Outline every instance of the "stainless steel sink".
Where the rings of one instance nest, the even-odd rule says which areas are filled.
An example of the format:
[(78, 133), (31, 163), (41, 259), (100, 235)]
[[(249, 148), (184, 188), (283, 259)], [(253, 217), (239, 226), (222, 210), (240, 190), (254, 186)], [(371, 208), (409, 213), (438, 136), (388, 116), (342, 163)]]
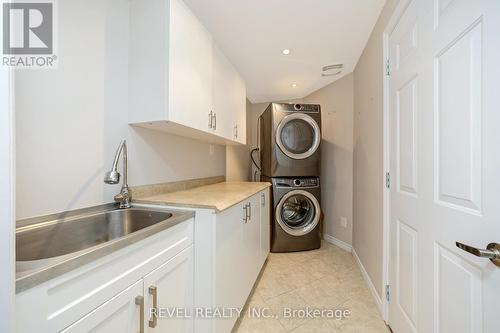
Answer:
[(171, 218), (173, 214), (165, 211), (134, 207), (127, 209), (114, 208), (106, 211), (88, 213), (72, 216), (60, 216), (56, 219), (19, 228), (16, 232), (16, 261), (31, 261), (56, 257), (65, 255), (83, 250), (123, 237)]

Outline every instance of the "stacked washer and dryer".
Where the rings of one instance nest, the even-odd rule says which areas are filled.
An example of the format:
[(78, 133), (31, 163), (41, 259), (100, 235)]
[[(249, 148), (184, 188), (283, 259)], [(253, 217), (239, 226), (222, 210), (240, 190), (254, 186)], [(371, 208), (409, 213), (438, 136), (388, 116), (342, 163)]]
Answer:
[(272, 182), (273, 210), (271, 232), (271, 252), (290, 252), (316, 249), (321, 246), (320, 231), (320, 219), (321, 215), (320, 200), (320, 177), (321, 110), (319, 105), (305, 104), (271, 103), (259, 118), (260, 143), (261, 181)]

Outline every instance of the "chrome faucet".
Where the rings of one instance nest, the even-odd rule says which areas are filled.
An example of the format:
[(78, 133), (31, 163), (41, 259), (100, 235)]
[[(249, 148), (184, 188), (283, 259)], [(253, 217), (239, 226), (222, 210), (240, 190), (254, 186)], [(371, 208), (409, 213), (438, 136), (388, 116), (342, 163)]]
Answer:
[(127, 158), (127, 151), (126, 140), (122, 140), (117, 150), (111, 170), (105, 174), (104, 181), (107, 184), (118, 184), (120, 179), (120, 174), (117, 170), (118, 161), (119, 161), (120, 154), (123, 150), (123, 184), (120, 193), (114, 196), (114, 200), (120, 204), (119, 207), (122, 208), (130, 208), (131, 206), (130, 202), (131, 198), (129, 191), (127, 175), (128, 171)]

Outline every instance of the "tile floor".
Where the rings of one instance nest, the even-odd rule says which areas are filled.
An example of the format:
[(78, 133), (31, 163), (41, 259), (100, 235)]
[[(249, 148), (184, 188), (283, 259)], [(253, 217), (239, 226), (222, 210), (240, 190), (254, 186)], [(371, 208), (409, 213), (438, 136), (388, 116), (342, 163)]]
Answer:
[[(324, 242), (319, 250), (303, 252), (280, 254), (270, 253), (267, 263), (247, 303), (248, 310), (236, 323), (233, 333), (243, 333), (256, 332), (261, 333), (300, 332), (315, 333), (385, 333), (389, 332), (379, 314), (358, 268), (351, 254), (335, 246)], [(312, 318), (297, 311), (297, 316), (290, 315), (291, 311), (308, 308), (323, 311), (323, 318)], [(267, 318), (258, 318), (258, 309), (265, 313)], [(350, 312), (349, 317), (339, 318), (346, 309)]]

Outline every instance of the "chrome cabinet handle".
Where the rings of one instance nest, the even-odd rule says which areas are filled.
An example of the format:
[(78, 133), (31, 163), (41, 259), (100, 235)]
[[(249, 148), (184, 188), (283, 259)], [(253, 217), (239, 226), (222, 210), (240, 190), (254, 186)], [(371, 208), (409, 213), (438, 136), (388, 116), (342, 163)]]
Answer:
[(234, 136), (236, 138), (238, 138), (238, 127), (236, 124), (234, 127), (234, 133), (235, 131)]
[(139, 333), (144, 333), (144, 297), (142, 296), (137, 296), (135, 299), (135, 304), (138, 305), (139, 305), (140, 317), (140, 322)]
[(151, 313), (151, 316), (149, 322), (149, 327), (154, 328), (157, 326), (158, 305), (158, 303), (157, 286), (150, 286), (148, 289), (150, 295), (152, 295), (153, 299), (153, 308), (155, 311)]
[(214, 126), (212, 125), (213, 119), (213, 112), (211, 111), (210, 110), (208, 124), (209, 128), (211, 128)]
[(213, 125), (213, 129), (216, 130), (217, 128), (217, 115), (214, 111), (213, 116), (214, 120)]
[(250, 222), (251, 218), (251, 205), (252, 204), (248, 203), (244, 205), (243, 208), (245, 211), (244, 215), (243, 222), (246, 223)]
[(247, 221), (251, 221), (251, 204), (249, 203), (246, 204), (247, 210)]
[(456, 241), (456, 246), (461, 249), (474, 255), (478, 257), (490, 259), (496, 266), (500, 267), (500, 244), (496, 243), (492, 243), (488, 244), (487, 249), (479, 249)]
[(246, 214), (246, 219), (245, 217), (247, 224), (249, 221), (249, 208), (248, 204), (249, 203), (245, 204)]
[(265, 194), (263, 193), (261, 193), (261, 196), (262, 200), (261, 200), (263, 208), (265, 206), (266, 202)]

